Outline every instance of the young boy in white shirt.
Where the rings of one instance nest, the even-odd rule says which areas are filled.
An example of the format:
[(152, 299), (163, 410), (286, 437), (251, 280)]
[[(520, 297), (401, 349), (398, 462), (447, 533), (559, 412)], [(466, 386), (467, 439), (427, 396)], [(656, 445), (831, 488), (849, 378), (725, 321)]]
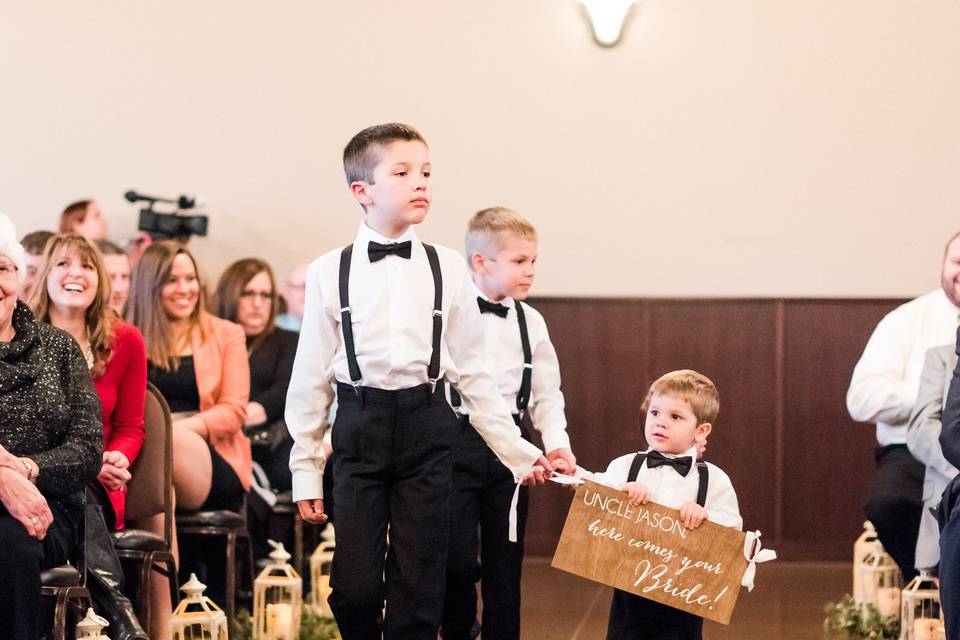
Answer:
[[(542, 315), (524, 302), (534, 278), (534, 267), (537, 257), (537, 235), (533, 225), (510, 209), (498, 207), (478, 211), (470, 220), (465, 240), (467, 261), (476, 287), (474, 294), (481, 313), (484, 330), (482, 349), (490, 370), (518, 425), (526, 412), (533, 426), (540, 431), (547, 457), (557, 470), (572, 472), (576, 465), (567, 434), (558, 360)], [(461, 414), (460, 432), (454, 455), (454, 481), (450, 541), (442, 634), (445, 640), (467, 640), (475, 636), (477, 605), (476, 581), (480, 580), (483, 603), (482, 636), (503, 640), (520, 639), (520, 587), (524, 529), (528, 502), (527, 487), (521, 487), (517, 502), (516, 541), (510, 541), (508, 527), (514, 488), (513, 475), (497, 458), (471, 425), (471, 417), (451, 388), (451, 401)]]
[[(679, 510), (685, 527), (695, 529), (705, 520), (740, 530), (742, 526), (736, 495), (727, 474), (713, 464), (697, 461), (697, 445), (704, 445), (719, 411), (719, 394), (713, 382), (701, 374), (690, 370), (679, 370), (665, 374), (652, 384), (642, 406), (645, 416), (644, 434), (649, 447), (646, 451), (624, 455), (613, 460), (603, 474), (590, 474), (593, 480), (627, 492), (632, 503), (638, 505), (652, 501)], [(607, 640), (701, 640), (703, 618), (615, 588), (608, 623)]]
[[(337, 548), (332, 568), (330, 605), (344, 640), (386, 638), (435, 640), (441, 618), (449, 528), (452, 452), (459, 424), (443, 393), (445, 380), (458, 384), (474, 425), (515, 478), (541, 482), (552, 467), (537, 448), (523, 439), (484, 364), (482, 327), (473, 288), (462, 258), (455, 251), (420, 243), (412, 227), (424, 220), (431, 203), (429, 150), (421, 134), (405, 124), (386, 124), (367, 128), (353, 137), (344, 150), (344, 168), (351, 191), (366, 213), (353, 244), (320, 256), (308, 269), (303, 323), (284, 415), (294, 441), (290, 462), (293, 478), (293, 497), (305, 521), (324, 522), (322, 480), (324, 469), (323, 428), (334, 393), (330, 384), (336, 381), (338, 409), (332, 432), (334, 496), (337, 508)], [(385, 598), (386, 619), (380, 619)]]

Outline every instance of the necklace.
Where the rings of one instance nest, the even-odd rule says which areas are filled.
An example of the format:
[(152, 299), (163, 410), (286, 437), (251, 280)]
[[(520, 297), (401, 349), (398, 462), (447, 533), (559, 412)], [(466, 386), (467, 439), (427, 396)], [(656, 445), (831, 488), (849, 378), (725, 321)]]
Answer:
[(94, 356), (91, 345), (87, 342), (82, 348), (82, 350), (88, 369), (93, 369), (95, 361)]

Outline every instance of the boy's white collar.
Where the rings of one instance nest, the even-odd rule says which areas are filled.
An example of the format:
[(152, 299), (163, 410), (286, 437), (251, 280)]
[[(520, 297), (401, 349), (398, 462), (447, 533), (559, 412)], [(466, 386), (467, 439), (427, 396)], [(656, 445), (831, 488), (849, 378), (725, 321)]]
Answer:
[(414, 227), (411, 226), (400, 236), (396, 238), (387, 238), (367, 225), (366, 221), (361, 221), (357, 235), (357, 239), (358, 243), (364, 243), (372, 241), (384, 244), (400, 243), (408, 240), (415, 243), (417, 239)]

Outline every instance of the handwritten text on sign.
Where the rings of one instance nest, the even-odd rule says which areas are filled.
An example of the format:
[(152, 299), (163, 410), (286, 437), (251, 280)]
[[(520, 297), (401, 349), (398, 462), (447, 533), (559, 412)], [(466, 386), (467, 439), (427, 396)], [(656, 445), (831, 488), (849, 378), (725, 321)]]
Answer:
[(556, 568), (725, 624), (729, 623), (747, 563), (743, 553), (745, 536), (743, 532), (706, 521), (694, 530), (684, 529), (679, 511), (653, 503), (637, 506), (630, 504), (626, 493), (587, 481), (576, 492), (552, 564)]

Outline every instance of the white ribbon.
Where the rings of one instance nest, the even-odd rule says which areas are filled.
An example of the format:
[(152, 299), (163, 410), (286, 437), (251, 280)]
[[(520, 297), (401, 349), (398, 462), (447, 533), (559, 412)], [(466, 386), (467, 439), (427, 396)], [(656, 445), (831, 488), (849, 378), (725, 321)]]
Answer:
[(744, 544), (744, 556), (748, 560), (748, 564), (741, 581), (741, 585), (747, 587), (748, 591), (752, 591), (754, 584), (754, 580), (756, 569), (756, 564), (770, 561), (776, 559), (777, 555), (775, 551), (771, 549), (761, 549), (760, 539), (761, 535), (760, 531), (751, 532), (747, 531)]
[[(519, 492), (522, 485), (522, 481), (518, 480), (515, 485), (510, 507), (509, 516), (508, 540), (514, 543), (518, 541), (518, 519), (517, 508), (519, 496)], [(519, 477), (522, 478), (534, 472), (544, 470), (540, 465), (531, 467)]]

